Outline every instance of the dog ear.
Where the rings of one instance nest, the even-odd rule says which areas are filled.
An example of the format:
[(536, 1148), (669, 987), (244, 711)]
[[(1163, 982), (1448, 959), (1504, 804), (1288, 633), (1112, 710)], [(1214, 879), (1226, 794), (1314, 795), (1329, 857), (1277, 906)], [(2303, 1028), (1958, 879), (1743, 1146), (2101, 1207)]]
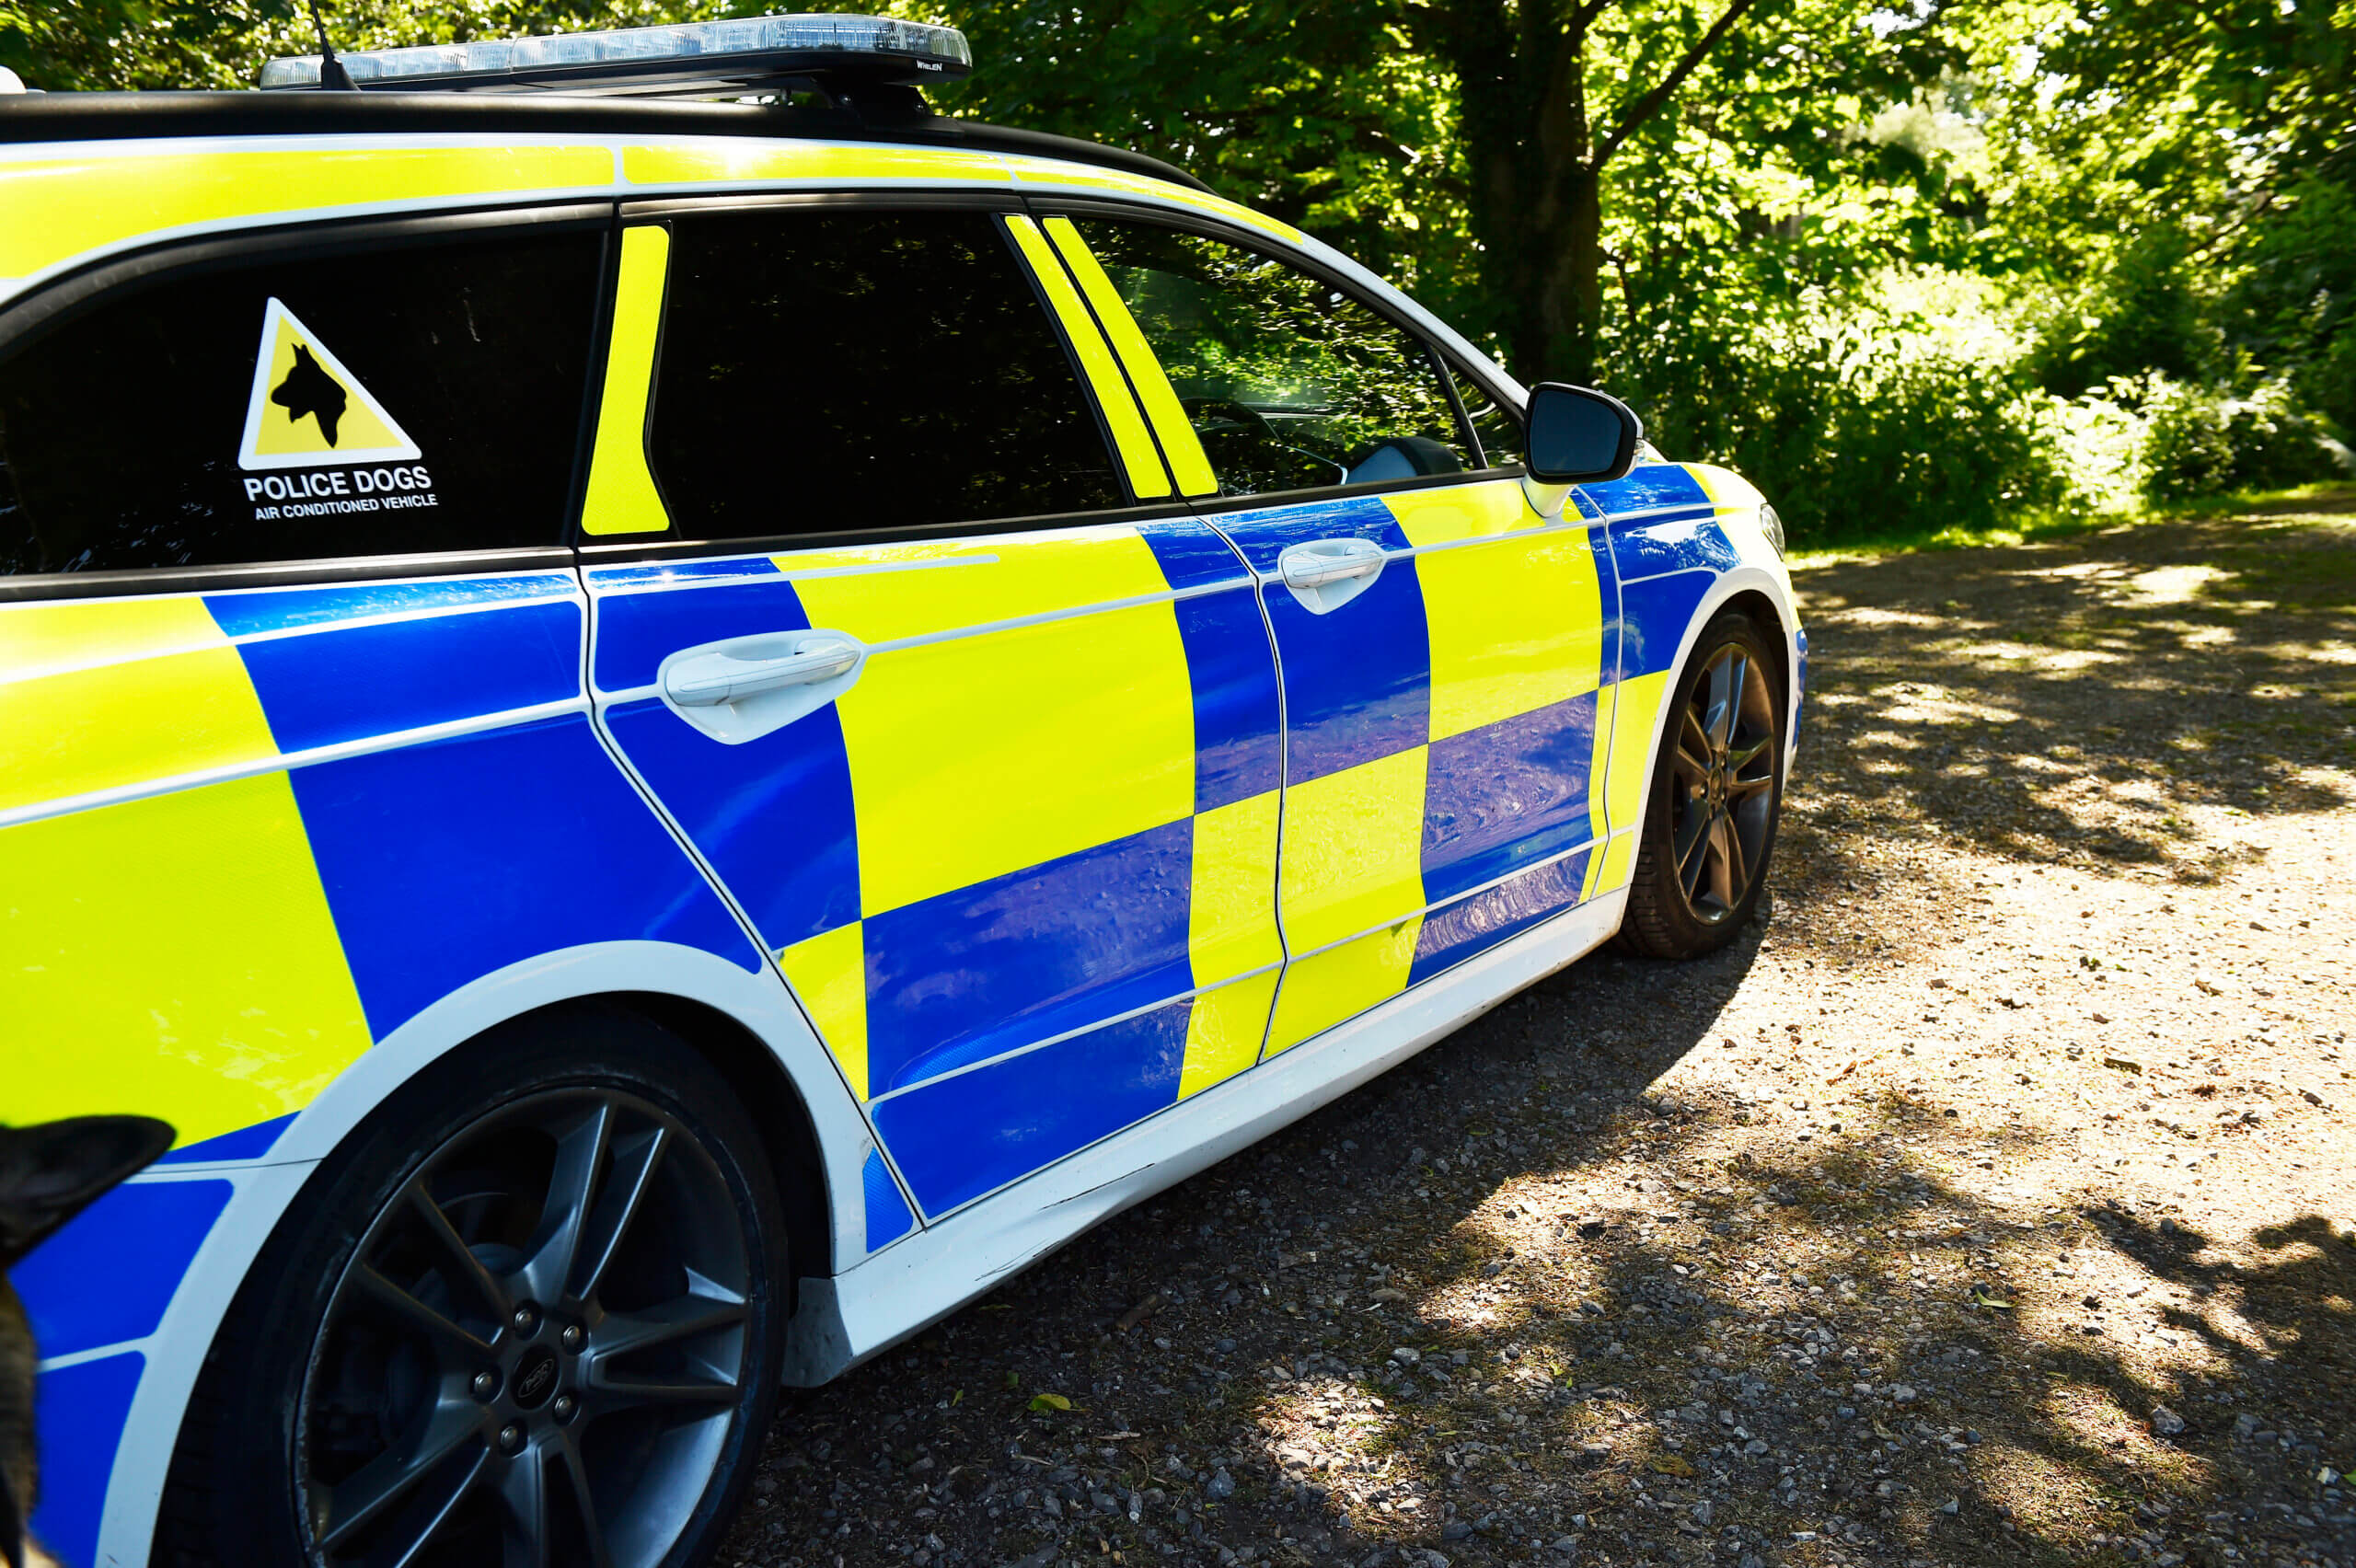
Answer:
[(0, 1270), (12, 1265), (94, 1200), (165, 1152), (177, 1136), (172, 1125), (152, 1118), (134, 1116), (92, 1116), (67, 1119), (22, 1128), (0, 1128)]

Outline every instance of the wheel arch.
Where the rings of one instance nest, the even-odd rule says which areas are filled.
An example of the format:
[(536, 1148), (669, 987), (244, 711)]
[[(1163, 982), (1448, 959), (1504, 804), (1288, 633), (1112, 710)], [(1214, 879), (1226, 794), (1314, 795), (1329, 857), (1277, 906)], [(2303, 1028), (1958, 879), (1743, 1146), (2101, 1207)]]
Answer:
[(835, 1274), (865, 1254), (860, 1169), (872, 1142), (864, 1118), (825, 1047), (775, 974), (709, 952), (663, 942), (629, 941), (591, 944), (519, 963), (475, 980), (399, 1025), (337, 1076), (292, 1121), (268, 1153), (251, 1161), (159, 1166), (133, 1181), (227, 1181), (234, 1189), (184, 1273), (153, 1335), (131, 1347), (145, 1359), (108, 1477), (97, 1561), (123, 1565), (148, 1562), (165, 1484), (189, 1400), (215, 1333), (263, 1249), (323, 1160), (349, 1139), (398, 1089), (431, 1063), (549, 1009), (586, 1005), (625, 1008), (673, 1030), (743, 1092), (761, 1128), (787, 1216), (795, 1279)]
[(793, 1277), (785, 1281), (791, 1315), (803, 1271), (831, 1274), (837, 1265), (829, 1182), (822, 1143), (804, 1095), (773, 1051), (740, 1020), (704, 1001), (673, 993), (620, 991), (583, 997), (574, 1004), (616, 1007), (640, 1014), (683, 1039), (740, 1094), (762, 1138), (785, 1216)]

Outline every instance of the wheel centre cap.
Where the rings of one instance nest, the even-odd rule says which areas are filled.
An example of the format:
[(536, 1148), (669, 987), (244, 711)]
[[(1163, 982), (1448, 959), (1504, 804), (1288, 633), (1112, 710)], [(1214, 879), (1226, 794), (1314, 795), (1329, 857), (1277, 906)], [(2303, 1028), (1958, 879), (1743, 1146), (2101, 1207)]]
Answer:
[(514, 1404), (525, 1409), (534, 1409), (545, 1402), (554, 1391), (559, 1381), (558, 1359), (554, 1353), (546, 1349), (540, 1349), (526, 1358), (517, 1369), (512, 1386)]

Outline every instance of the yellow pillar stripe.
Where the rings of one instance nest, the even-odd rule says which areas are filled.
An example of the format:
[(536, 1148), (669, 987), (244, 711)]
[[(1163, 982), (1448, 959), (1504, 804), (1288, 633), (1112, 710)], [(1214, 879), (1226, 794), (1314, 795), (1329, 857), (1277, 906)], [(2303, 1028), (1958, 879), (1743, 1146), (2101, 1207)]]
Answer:
[(869, 1099), (867, 1017), (862, 924), (855, 921), (789, 947), (779, 955), (780, 966), (858, 1100)]
[(1218, 484), (1198, 437), (1156, 356), (1103, 269), (1068, 218), (1050, 217), (1044, 225), (1072, 272), (1125, 367), (1172, 468), (1181, 492), (1189, 496), (1216, 494)]
[(1025, 215), (1008, 215), (1004, 221), (1043, 287), (1074, 346), (1105, 414), (1136, 496), (1148, 499), (1172, 494), (1172, 486), (1145, 422), (1112, 354), (1072, 283), (1035, 224)]
[(624, 231), (612, 327), (582, 527), (585, 535), (601, 536), (666, 532), (671, 524), (647, 462), (645, 431), (667, 272), (669, 233), (662, 225), (643, 225)]

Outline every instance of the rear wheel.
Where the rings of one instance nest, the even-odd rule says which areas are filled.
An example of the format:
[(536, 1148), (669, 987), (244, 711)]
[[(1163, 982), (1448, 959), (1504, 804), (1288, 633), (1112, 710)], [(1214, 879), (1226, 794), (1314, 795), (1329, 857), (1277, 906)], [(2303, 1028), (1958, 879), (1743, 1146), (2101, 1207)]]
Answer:
[(502, 1568), (553, 1563), (665, 1568), (703, 1560), (725, 1530), (774, 1406), (783, 1323), (784, 1226), (760, 1142), (722, 1078), (674, 1035), (636, 1015), (582, 1007), (541, 1015), (445, 1061), (402, 1090), (313, 1180), (265, 1250), (218, 1335), (176, 1454), (157, 1557), (164, 1563), (280, 1562)]
[(1783, 778), (1783, 685), (1768, 640), (1750, 616), (1731, 610), (1709, 622), (1673, 689), (1644, 820), (1620, 941), (1623, 949), (1656, 958), (1685, 958), (1715, 951), (1731, 941), (1761, 896), (1776, 833)]

